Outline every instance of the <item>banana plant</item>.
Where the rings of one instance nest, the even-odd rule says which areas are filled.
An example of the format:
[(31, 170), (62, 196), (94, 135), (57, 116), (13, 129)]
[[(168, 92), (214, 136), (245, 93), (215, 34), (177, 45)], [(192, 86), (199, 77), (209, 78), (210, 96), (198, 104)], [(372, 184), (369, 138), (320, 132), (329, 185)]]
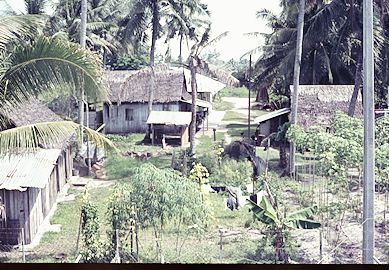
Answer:
[[(255, 201), (248, 200), (251, 207), (250, 211), (252, 211), (255, 218), (259, 221), (269, 226), (274, 233), (275, 237), (274, 247), (276, 254), (276, 259), (285, 263), (289, 262), (288, 254), (285, 249), (285, 240), (284, 233), (286, 229), (314, 229), (319, 228), (321, 224), (311, 219), (317, 210), (317, 206), (314, 206), (296, 211), (288, 215), (283, 215), (278, 208), (276, 203), (271, 201), (268, 197), (264, 195), (258, 205)], [(269, 196), (269, 192), (267, 192)]]

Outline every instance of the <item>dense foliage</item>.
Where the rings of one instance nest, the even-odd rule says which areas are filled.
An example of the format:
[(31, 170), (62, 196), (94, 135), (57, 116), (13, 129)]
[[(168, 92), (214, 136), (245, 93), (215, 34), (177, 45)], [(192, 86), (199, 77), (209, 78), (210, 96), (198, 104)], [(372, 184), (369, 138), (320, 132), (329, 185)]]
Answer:
[[(318, 1), (307, 1), (305, 12), (300, 84), (356, 84), (356, 91), (359, 91), (361, 82), (362, 58), (362, 0), (351, 1), (337, 0), (327, 1), (322, 0)], [(257, 34), (265, 38), (265, 46), (261, 46), (255, 50), (263, 53), (255, 64), (254, 72), (256, 77), (255, 81), (258, 88), (264, 88), (268, 89), (270, 101), (288, 98), (290, 94), (289, 86), (293, 84), (293, 69), (296, 47), (296, 31), (299, 0), (281, 1), (282, 13), (278, 15), (264, 9), (257, 11), (257, 17), (266, 21), (268, 26), (272, 29), (268, 34)], [(375, 1), (374, 13), (374, 35), (376, 59), (375, 74), (376, 96), (376, 106), (382, 106), (387, 103), (386, 97), (388, 82), (388, 46), (385, 41), (388, 37), (388, 32), (384, 30), (388, 27), (389, 18), (387, 11), (389, 5), (388, 1)]]
[[(345, 180), (347, 176), (347, 170), (350, 168), (359, 168), (363, 160), (363, 124), (361, 119), (352, 118), (341, 112), (336, 112), (333, 117), (331, 123), (331, 132), (329, 133), (323, 128), (315, 126), (305, 130), (301, 127), (297, 126), (291, 126), (287, 133), (287, 137), (295, 143), (300, 152), (309, 152), (322, 161), (322, 169), (325, 175), (337, 178), (341, 180)], [(387, 132), (385, 132), (388, 128), (389, 118), (386, 116), (376, 120), (376, 169), (378, 173), (378, 182), (388, 181), (385, 176), (387, 172), (389, 164), (389, 145)]]

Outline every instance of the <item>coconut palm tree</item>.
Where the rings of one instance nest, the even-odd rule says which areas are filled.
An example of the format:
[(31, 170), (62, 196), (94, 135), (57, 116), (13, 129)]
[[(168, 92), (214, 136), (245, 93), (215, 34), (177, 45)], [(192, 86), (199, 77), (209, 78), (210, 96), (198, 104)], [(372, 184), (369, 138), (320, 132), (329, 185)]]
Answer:
[(206, 28), (210, 23), (209, 19), (210, 13), (206, 5), (197, 0), (170, 1), (170, 2), (176, 12), (166, 14), (167, 22), (165, 26), (167, 34), (166, 42), (178, 36), (179, 38), (179, 63), (183, 64), (182, 63), (182, 51), (184, 39), (188, 42), (188, 41), (193, 39), (196, 35), (195, 31), (200, 31)]
[[(129, 4), (129, 1), (111, 0), (87, 0), (86, 3), (88, 11), (86, 29), (87, 27), (87, 35), (86, 44), (89, 49), (100, 52), (101, 49), (109, 53), (113, 53), (122, 47), (118, 36), (118, 22), (122, 19)], [(78, 43), (80, 40), (80, 31), (81, 1), (77, 0), (60, 0), (57, 5), (53, 15), (50, 18), (50, 23), (46, 30), (50, 35), (55, 35)]]
[(42, 14), (44, 13), (45, 5), (47, 4), (48, 0), (24, 0), (25, 3), (27, 14)]
[(192, 93), (191, 91), (192, 101), (191, 112), (192, 114), (189, 138), (190, 136), (190, 150), (193, 155), (195, 152), (195, 137), (197, 125), (197, 110), (196, 106), (197, 92), (197, 86), (196, 79), (197, 67), (204, 62), (201, 58), (200, 55), (204, 48), (208, 47), (219, 41), (229, 33), (227, 31), (210, 40), (211, 25), (209, 24), (200, 38), (195, 36), (194, 37), (196, 43), (192, 46), (191, 51), (189, 58), (189, 67), (191, 74), (191, 87)]
[[(72, 89), (78, 93), (81, 88), (81, 80), (90, 101), (97, 100), (108, 100), (106, 91), (102, 86), (101, 79), (102, 75), (101, 64), (98, 56), (87, 50), (82, 49), (79, 45), (54, 38), (40, 37), (32, 39), (37, 28), (42, 28), (44, 23), (44, 17), (32, 15), (21, 15), (23, 16), (4, 17), (0, 18), (0, 104), (1, 126), (0, 130), (5, 128), (4, 121), (8, 111), (16, 106), (20, 106), (28, 99), (41, 93), (52, 91), (60, 92)], [(46, 123), (4, 130), (0, 131), (0, 151), (4, 153), (15, 148), (36, 148), (42, 140), (46, 142), (56, 142), (60, 139), (76, 132), (78, 125), (72, 122), (64, 121), (65, 122)], [(109, 141), (94, 131), (87, 129), (86, 133), (100, 145), (103, 143), (112, 145)], [(80, 74), (83, 74), (83, 80), (80, 79)], [(24, 42), (27, 38), (30, 42)]]

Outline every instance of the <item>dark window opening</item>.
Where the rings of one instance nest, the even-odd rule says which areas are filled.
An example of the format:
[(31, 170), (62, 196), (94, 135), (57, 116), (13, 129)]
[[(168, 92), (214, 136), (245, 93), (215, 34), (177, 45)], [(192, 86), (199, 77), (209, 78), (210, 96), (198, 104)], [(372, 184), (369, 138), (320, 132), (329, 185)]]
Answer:
[(125, 120), (128, 121), (132, 121), (134, 120), (133, 109), (125, 109)]

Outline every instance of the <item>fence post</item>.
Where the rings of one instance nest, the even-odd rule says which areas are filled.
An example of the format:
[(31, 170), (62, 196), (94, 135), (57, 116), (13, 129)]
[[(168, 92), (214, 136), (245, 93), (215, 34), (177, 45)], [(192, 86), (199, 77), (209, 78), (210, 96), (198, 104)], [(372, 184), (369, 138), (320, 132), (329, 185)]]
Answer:
[(220, 241), (219, 246), (220, 244), (220, 250), (224, 249), (223, 248), (223, 232), (221, 231), (219, 231), (220, 235)]
[(322, 261), (323, 255), (323, 238), (322, 231), (321, 229), (319, 230), (320, 236), (320, 261)]
[(21, 236), (22, 252), (22, 262), (25, 263), (26, 263), (25, 252), (24, 247), (25, 243), (24, 238), (25, 237), (24, 232), (24, 228), (21, 228)]
[(120, 243), (119, 236), (119, 231), (120, 230), (116, 229), (116, 253), (117, 259), (116, 263), (120, 263), (120, 258), (119, 247)]

